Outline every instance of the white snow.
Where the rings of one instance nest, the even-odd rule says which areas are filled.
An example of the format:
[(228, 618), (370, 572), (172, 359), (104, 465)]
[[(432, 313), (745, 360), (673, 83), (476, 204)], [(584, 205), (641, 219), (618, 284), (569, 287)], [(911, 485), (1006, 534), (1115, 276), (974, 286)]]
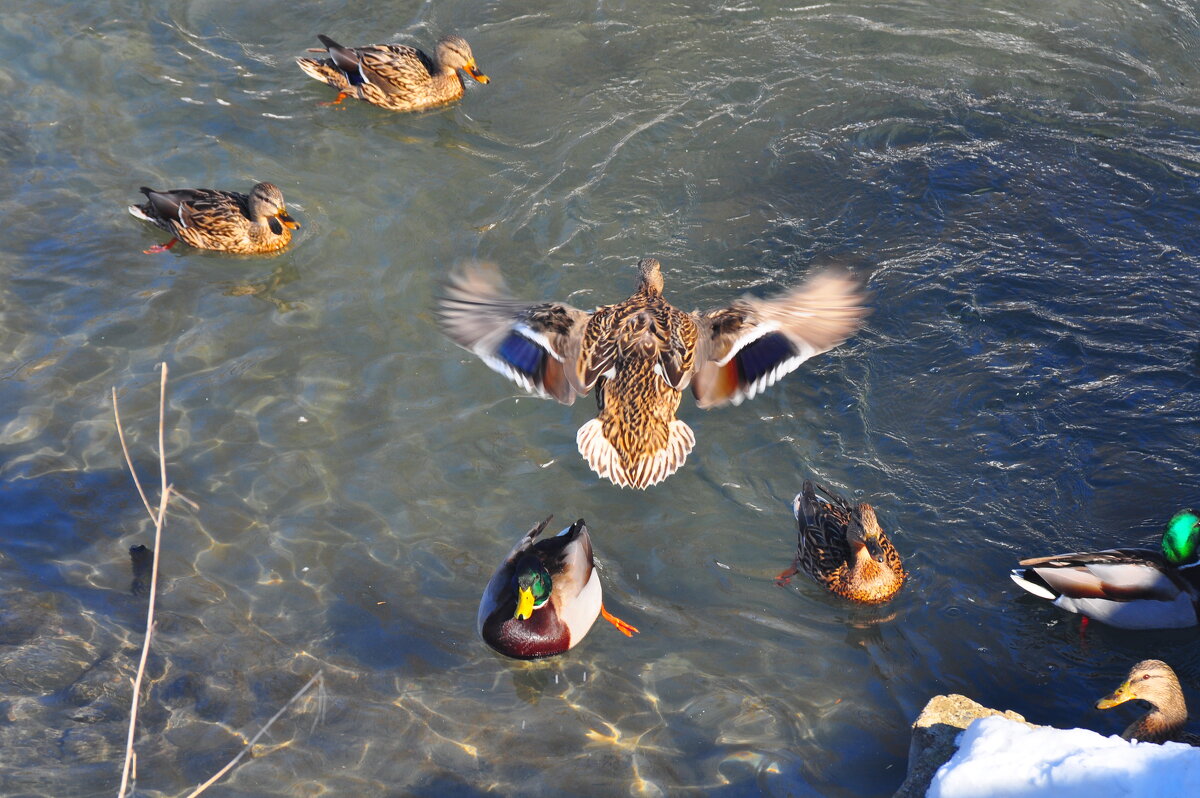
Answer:
[(926, 794), (927, 798), (1020, 798), (1024, 796), (1049, 796), (1056, 798), (1162, 798), (1169, 796), (1200, 796), (1200, 748), (1178, 743), (1157, 744), (1125, 741), (1117, 735), (1106, 737), (1085, 729), (1030, 728), (999, 716), (978, 719), (959, 735), (959, 749), (952, 758), (938, 770)]

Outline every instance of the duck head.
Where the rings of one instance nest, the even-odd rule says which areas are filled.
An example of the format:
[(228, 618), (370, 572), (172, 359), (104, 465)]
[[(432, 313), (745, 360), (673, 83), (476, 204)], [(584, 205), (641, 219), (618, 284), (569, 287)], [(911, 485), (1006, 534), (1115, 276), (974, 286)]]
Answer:
[(870, 504), (862, 503), (855, 508), (846, 530), (847, 540), (857, 557), (864, 549), (870, 558), (881, 564), (885, 561), (884, 551), (880, 542), (882, 531), (873, 508)]
[(637, 263), (638, 275), (638, 291), (657, 295), (662, 293), (664, 284), (659, 261), (653, 258), (643, 258)]
[(476, 65), (470, 46), (461, 36), (449, 35), (439, 41), (436, 48), (437, 61), (442, 67), (450, 69), (461, 69), (478, 82), (485, 84), (490, 83), (490, 78), (481, 72)]
[(1158, 708), (1172, 704), (1181, 693), (1178, 680), (1172, 668), (1161, 660), (1144, 660), (1135, 664), (1131, 669), (1126, 679), (1113, 693), (1097, 702), (1096, 709), (1107, 709), (1134, 699), (1144, 700)]
[(1172, 565), (1179, 566), (1195, 562), (1198, 558), (1198, 548), (1200, 548), (1200, 516), (1190, 509), (1178, 511), (1169, 521), (1163, 537), (1161, 547), (1164, 558)]
[(528, 554), (518, 562), (514, 576), (514, 589), (517, 595), (517, 604), (513, 619), (526, 620), (530, 618), (534, 611), (544, 606), (550, 598), (552, 587), (552, 581), (549, 573), (538, 558)]
[(276, 235), (282, 234), (282, 226), (291, 229), (296, 229), (301, 226), (287, 213), (281, 191), (273, 184), (266, 182), (262, 182), (255, 185), (251, 191), (248, 202), (250, 214), (253, 220), (261, 224), (266, 223)]

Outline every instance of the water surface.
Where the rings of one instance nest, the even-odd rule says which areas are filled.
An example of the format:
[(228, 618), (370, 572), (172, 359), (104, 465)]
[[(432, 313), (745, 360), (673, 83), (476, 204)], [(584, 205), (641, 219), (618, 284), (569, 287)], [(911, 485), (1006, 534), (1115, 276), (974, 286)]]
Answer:
[[(1152, 541), (1175, 508), (1197, 501), (1200, 124), (1200, 23), (1190, 2), (1130, 2), (550, 3), (86, 3), (14, 0), (0, 19), (0, 81), (10, 104), (0, 126), (0, 274), (0, 793), (14, 796), (115, 794), (145, 600), (131, 596), (127, 549), (153, 533), (122, 464), (107, 392), (117, 385), (139, 469), (153, 480), (158, 361), (171, 364), (168, 451), (171, 481), (200, 507), (172, 514), (163, 551), (160, 615), (139, 742), (139, 794), (180, 795), (210, 775), (317, 669), (327, 675), (326, 715), (302, 703), (212, 795), (888, 795), (903, 779), (910, 721), (933, 693), (957, 691), (1041, 723), (1119, 731), (1129, 715), (1091, 709), (1137, 658), (1168, 659), (1194, 702), (1200, 693), (1200, 647), (1193, 632), (1132, 634), (1093, 626), (1081, 638), (1076, 619), (1017, 593), (1005, 573), (1020, 556)], [(699, 441), (685, 468), (660, 487), (637, 494), (598, 481), (575, 452), (574, 433), (593, 411), (529, 398), (437, 334), (429, 307), (441, 273), (466, 257), (499, 262), (516, 294), (592, 306), (625, 297), (640, 256), (663, 261), (669, 297), (686, 310), (779, 291), (825, 263), (851, 267), (869, 283), (875, 311), (863, 333), (741, 408), (680, 409)], [(473, 629), (480, 590), (515, 538), (548, 513), (592, 526), (610, 608), (642, 630), (630, 641), (601, 623), (571, 654), (542, 664), (512, 663), (489, 652)], [(912, 571), (911, 585), (885, 610), (851, 608), (799, 578), (783, 590), (772, 581), (794, 552), (791, 498), (808, 475), (874, 503)], [(390, 40), (428, 47), (446, 30), (464, 34), (491, 80), (449, 108), (398, 116), (356, 102), (320, 107), (332, 94), (292, 64), (324, 32), (349, 45)], [(178, 248), (159, 256), (140, 254), (166, 237), (125, 213), (141, 185), (247, 189), (257, 179), (276, 182), (304, 227), (292, 248), (273, 258), (232, 257)]]

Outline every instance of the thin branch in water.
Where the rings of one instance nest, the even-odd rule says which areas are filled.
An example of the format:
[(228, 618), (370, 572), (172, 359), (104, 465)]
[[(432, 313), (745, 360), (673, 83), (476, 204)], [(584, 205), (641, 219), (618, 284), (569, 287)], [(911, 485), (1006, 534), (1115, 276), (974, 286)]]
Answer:
[[(133, 748), (141, 688), (152, 636), (157, 593), (157, 583), (162, 531), (172, 488), (166, 481), (165, 453), (163, 448), (165, 395), (168, 369), (164, 361), (161, 365), (159, 430), (159, 453), (162, 490), (157, 514), (150, 512), (155, 524), (155, 539), (146, 624), (143, 645), (134, 682), (124, 764), (118, 798), (124, 798), (130, 783), (130, 775), (135, 762), (135, 756)], [(125, 456), (135, 483), (148, 509), (149, 505), (143, 492), (132, 464), (122, 433), (120, 437)], [(116, 403), (116, 392), (113, 388), (114, 414), (117, 420), (118, 432), (121, 428)]]
[(152, 521), (154, 520), (154, 513), (143, 489), (131, 459), (125, 438), (119, 412), (116, 386), (112, 390), (112, 397), (115, 420), (119, 439), (126, 462), (132, 476), (135, 486)]
[[(165, 455), (164, 438), (165, 416), (165, 399), (168, 369), (165, 360), (161, 365), (159, 418), (158, 435), (158, 442), (160, 473), (160, 486), (163, 496), (168, 492), (168, 485)], [(158, 520), (160, 527), (162, 522), (166, 504), (164, 499)]]
[(253, 747), (258, 740), (284, 713), (291, 706), (305, 694), (314, 684), (318, 684), (318, 704), (317, 721), (323, 715), (325, 697), (323, 675), (323, 671), (319, 671), (283, 705), (244, 746), (236, 756), (215, 774), (189, 794), (186, 798), (194, 798), (198, 796), (232, 769)]

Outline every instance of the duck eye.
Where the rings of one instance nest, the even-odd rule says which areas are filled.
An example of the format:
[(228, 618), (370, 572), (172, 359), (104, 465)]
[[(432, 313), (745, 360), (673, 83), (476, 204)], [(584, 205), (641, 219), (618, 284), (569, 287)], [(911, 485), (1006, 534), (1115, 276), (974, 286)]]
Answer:
[(1144, 674), (1142, 678), (1142, 680), (1146, 680), (1150, 678), (1150, 674)]

